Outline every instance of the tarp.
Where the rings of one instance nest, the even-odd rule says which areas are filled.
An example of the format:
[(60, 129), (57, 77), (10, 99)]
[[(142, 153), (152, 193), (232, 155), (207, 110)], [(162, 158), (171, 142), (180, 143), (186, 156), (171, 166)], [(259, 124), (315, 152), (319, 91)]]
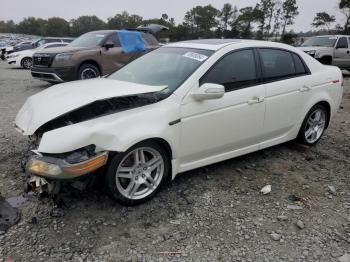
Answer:
[(132, 31), (121, 30), (117, 32), (122, 49), (124, 53), (142, 52), (146, 51), (145, 45), (142, 36), (140, 32)]

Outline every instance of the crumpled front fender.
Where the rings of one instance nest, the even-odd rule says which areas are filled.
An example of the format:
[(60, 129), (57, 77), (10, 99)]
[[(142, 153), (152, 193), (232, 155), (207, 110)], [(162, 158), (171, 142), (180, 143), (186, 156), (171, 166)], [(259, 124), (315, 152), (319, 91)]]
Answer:
[(133, 145), (141, 141), (152, 138), (161, 138), (168, 142), (172, 149), (173, 155), (176, 154), (179, 134), (179, 125), (170, 126), (169, 123), (179, 118), (178, 105), (169, 98), (164, 101), (151, 105), (101, 117), (91, 120), (60, 128), (44, 133), (39, 146), (38, 151), (42, 153), (49, 153), (53, 154), (69, 152), (92, 144), (96, 145), (96, 152), (101, 151), (111, 151), (124, 152)]

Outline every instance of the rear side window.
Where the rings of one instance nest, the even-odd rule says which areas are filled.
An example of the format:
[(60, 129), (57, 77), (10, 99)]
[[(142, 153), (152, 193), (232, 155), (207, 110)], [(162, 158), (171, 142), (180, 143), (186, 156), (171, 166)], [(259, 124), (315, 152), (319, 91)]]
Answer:
[(299, 56), (293, 53), (287, 51), (276, 49), (260, 49), (259, 51), (260, 53), (265, 82), (266, 81), (274, 81), (300, 75), (307, 74), (305, 67)]
[(209, 83), (220, 84), (224, 86), (226, 91), (227, 92), (235, 90), (254, 85), (258, 82), (257, 77), (257, 73), (254, 54), (253, 50), (242, 50), (227, 55), (214, 65), (206, 75), (201, 79), (200, 84)]
[(306, 74), (307, 72), (303, 63), (301, 59), (298, 55), (294, 54), (292, 54), (295, 66), (296, 74)]

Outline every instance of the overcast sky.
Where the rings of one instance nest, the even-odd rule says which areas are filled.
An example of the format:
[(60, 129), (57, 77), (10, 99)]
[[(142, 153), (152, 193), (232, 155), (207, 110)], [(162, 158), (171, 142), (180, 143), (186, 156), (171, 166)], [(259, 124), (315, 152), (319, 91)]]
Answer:
[[(182, 22), (185, 12), (197, 5), (205, 5), (210, 4), (219, 9), (227, 2), (240, 8), (248, 6), (254, 6), (259, 0), (236, 0), (232, 1), (228, 0), (142, 0), (0, 0), (0, 5), (2, 10), (0, 14), (0, 20), (7, 20), (11, 19), (18, 23), (23, 17), (32, 16), (46, 18), (54, 16), (62, 17), (68, 20), (83, 15), (95, 15), (104, 20), (112, 16), (125, 10), (130, 13), (141, 15), (144, 19), (153, 18), (159, 18), (162, 13), (167, 13), (170, 17), (174, 17), (177, 23)], [(313, 18), (317, 12), (325, 11), (336, 16), (338, 23), (343, 24), (344, 20), (343, 16), (337, 9), (338, 0), (297, 0), (300, 14), (297, 18), (295, 25), (290, 27), (296, 31), (307, 31), (311, 29), (311, 25)]]

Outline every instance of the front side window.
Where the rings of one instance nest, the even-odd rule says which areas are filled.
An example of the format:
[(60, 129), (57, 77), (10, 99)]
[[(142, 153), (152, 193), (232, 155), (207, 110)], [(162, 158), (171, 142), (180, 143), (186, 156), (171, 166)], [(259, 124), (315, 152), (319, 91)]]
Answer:
[(103, 33), (94, 32), (90, 33), (87, 33), (79, 37), (70, 43), (70, 46), (79, 47), (85, 47), (90, 48), (99, 46), (105, 38), (107, 34)]
[(275, 49), (260, 49), (260, 54), (262, 62), (262, 67), (264, 75), (264, 80), (270, 81), (282, 79), (297, 75), (297, 73), (292, 54), (291, 52)]
[(348, 42), (346, 37), (342, 37), (340, 38), (339, 39), (337, 44), (337, 48), (348, 48)]
[(115, 34), (110, 35), (107, 39), (106, 43), (111, 44), (113, 44), (115, 48), (116, 47), (120, 47), (121, 46), (120, 43), (117, 33), (113, 33)]
[(235, 90), (253, 85), (258, 82), (257, 77), (257, 73), (254, 54), (253, 50), (242, 50), (227, 55), (214, 65), (214, 67), (201, 79), (200, 84), (209, 83), (219, 84), (224, 86), (226, 92)]
[(187, 48), (181, 48), (163, 47), (149, 53), (135, 60), (121, 68), (117, 71), (111, 74), (108, 78), (123, 81), (154, 86), (164, 86), (167, 93), (171, 93), (175, 90), (202, 64), (212, 55), (213, 51)]

